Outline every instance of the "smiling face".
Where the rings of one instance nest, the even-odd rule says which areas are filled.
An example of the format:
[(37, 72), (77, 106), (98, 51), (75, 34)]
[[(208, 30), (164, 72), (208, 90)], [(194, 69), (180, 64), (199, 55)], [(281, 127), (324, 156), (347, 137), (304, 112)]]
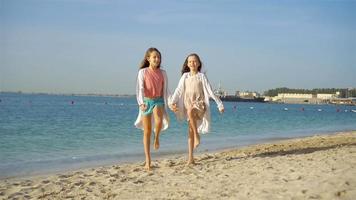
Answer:
[(198, 72), (198, 67), (202, 64), (198, 61), (200, 60), (195, 56), (189, 56), (187, 60), (187, 65), (189, 68), (191, 72), (196, 73)]
[(155, 68), (159, 67), (161, 62), (161, 58), (160, 53), (156, 51), (152, 51), (147, 58), (147, 60), (149, 63), (150, 67)]

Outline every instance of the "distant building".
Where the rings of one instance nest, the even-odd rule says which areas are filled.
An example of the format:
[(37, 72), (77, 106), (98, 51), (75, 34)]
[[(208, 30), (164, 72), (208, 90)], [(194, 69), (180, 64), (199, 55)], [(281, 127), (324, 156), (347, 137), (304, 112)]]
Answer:
[(275, 102), (288, 103), (292, 103), (299, 104), (303, 103), (310, 104), (331, 103), (332, 100), (338, 98), (339, 94), (338, 92), (334, 94), (313, 94), (293, 93), (280, 93), (275, 97), (270, 98), (271, 100)]
[(352, 105), (356, 105), (356, 98), (336, 98), (334, 99), (333, 99), (329, 102), (333, 104), (337, 104)]
[(281, 99), (287, 98), (300, 99), (309, 99), (313, 98), (313, 94), (305, 94), (289, 93), (278, 93), (278, 96), (277, 97)]
[(313, 104), (317, 103), (316, 99), (316, 95), (311, 94), (307, 94), (289, 93), (278, 93), (277, 97), (273, 98), (273, 100), (278, 102), (285, 103), (293, 103), (297, 104), (306, 103), (313, 103)]
[(318, 99), (329, 100), (336, 98), (340, 95), (336, 93), (337, 94), (317, 94), (317, 97)]
[(251, 99), (255, 98), (260, 97), (260, 94), (256, 92), (245, 92), (247, 91), (243, 92), (237, 91), (236, 90), (235, 95), (242, 98)]

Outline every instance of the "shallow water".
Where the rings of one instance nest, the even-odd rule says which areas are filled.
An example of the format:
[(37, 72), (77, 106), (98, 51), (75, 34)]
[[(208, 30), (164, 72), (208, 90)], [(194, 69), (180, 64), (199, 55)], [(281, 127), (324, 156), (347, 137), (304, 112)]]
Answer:
[[(138, 110), (135, 98), (87, 96), (37, 95), (0, 93), (0, 177), (5, 177), (68, 169), (139, 160), (144, 158), (142, 140), (142, 132), (133, 126)], [(198, 150), (199, 152), (242, 146), (276, 138), (288, 138), (340, 131), (356, 130), (356, 113), (350, 111), (356, 109), (354, 106), (316, 105), (302, 105), (234, 102), (224, 102), (226, 112), (222, 115), (218, 113), (215, 103), (211, 101), (212, 125), (211, 132), (201, 137), (202, 142)], [(161, 155), (177, 153), (187, 153), (187, 122), (177, 122), (172, 112), (169, 112), (171, 119), (170, 128), (161, 135), (161, 149), (157, 152), (153, 150), (153, 160)]]

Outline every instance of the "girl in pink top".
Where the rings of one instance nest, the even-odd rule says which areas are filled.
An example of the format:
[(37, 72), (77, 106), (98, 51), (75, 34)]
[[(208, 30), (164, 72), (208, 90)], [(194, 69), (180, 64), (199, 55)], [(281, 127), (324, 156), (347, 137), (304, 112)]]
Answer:
[(156, 69), (152, 70), (146, 70), (144, 74), (144, 88), (145, 86), (144, 95), (145, 97), (153, 99), (162, 97), (163, 86), (164, 84), (164, 78), (162, 73), (160, 69)]
[(169, 120), (166, 110), (167, 110), (168, 84), (166, 72), (160, 68), (161, 60), (161, 53), (155, 48), (149, 48), (146, 52), (139, 71), (138, 74), (136, 91), (137, 101), (140, 108), (138, 116), (134, 125), (138, 128), (143, 129), (143, 141), (146, 160), (145, 161), (145, 169), (150, 171), (151, 167), (150, 143), (152, 128), (152, 122), (154, 122), (154, 149), (159, 149), (159, 135), (161, 131), (168, 128)]

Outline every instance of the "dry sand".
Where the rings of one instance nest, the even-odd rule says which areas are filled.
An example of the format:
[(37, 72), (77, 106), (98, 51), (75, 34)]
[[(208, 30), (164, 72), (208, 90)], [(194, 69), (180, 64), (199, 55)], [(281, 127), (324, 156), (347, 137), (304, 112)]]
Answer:
[(204, 154), (196, 157), (197, 165), (189, 167), (185, 166), (186, 161), (184, 156), (155, 161), (151, 172), (143, 171), (143, 163), (126, 164), (74, 171), (55, 175), (25, 178), (0, 179), (0, 199), (270, 199), (356, 199), (356, 131), (323, 135), (304, 138), (294, 139), (250, 146), (243, 148), (216, 153)]

